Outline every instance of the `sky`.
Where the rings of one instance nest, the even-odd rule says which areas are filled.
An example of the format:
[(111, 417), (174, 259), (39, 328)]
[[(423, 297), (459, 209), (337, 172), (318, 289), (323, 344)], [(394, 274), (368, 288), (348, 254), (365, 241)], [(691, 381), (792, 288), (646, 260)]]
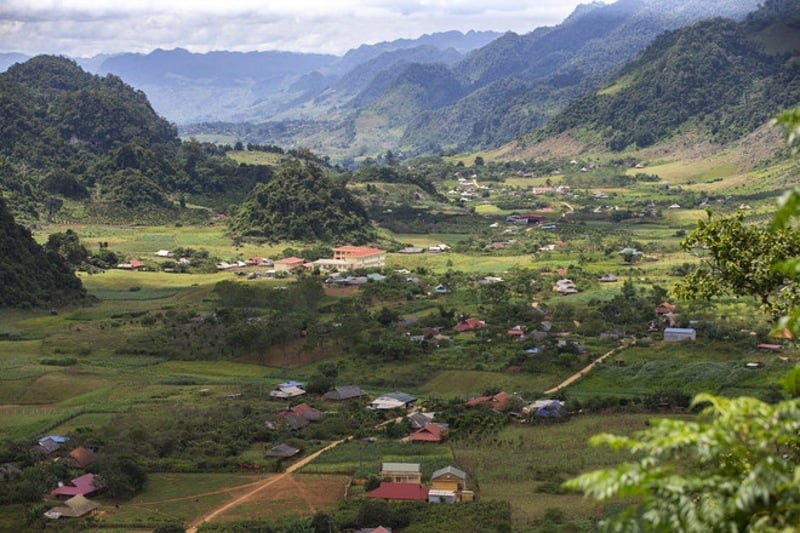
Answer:
[(244, 51), (278, 50), (327, 53), (339, 55), (356, 46), (403, 38), (415, 38), (424, 34), (453, 30), (489, 30), (525, 34), (538, 27), (556, 25), (569, 15), (577, 5), (590, 0), (0, 0), (0, 53), (17, 52), (32, 55), (45, 53), (81, 57), (124, 52), (147, 53), (157, 48), (170, 49), (179, 47), (199, 53), (215, 50)]

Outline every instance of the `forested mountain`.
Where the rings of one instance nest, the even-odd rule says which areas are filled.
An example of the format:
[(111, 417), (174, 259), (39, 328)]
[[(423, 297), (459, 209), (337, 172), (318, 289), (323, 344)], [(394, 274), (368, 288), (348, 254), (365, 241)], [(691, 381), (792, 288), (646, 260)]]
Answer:
[(537, 134), (540, 139), (575, 127), (593, 132), (614, 151), (631, 146), (644, 147), (669, 137), (684, 128), (699, 129), (714, 141), (722, 142), (738, 138), (764, 123), (778, 110), (797, 105), (800, 100), (800, 15), (798, 4), (792, 0), (770, 0), (758, 11), (741, 23), (719, 18), (701, 21), (691, 26), (663, 34), (634, 61), (628, 64), (608, 87), (582, 96), (570, 104)]
[(272, 180), (265, 184), (256, 186), (233, 216), (230, 225), (232, 232), (239, 237), (255, 237), (274, 242), (297, 240), (310, 242), (319, 241), (330, 243), (350, 243), (361, 244), (375, 238), (365, 207), (341, 184), (333, 183), (320, 165), (309, 159), (295, 159), (280, 166)]
[[(679, 28), (707, 17), (718, 16), (739, 20), (758, 6), (758, 0), (669, 0), (620, 0), (610, 4), (596, 3), (581, 5), (562, 23), (553, 27), (539, 28), (525, 35), (507, 33), (454, 63), (452, 58), (438, 58), (434, 55), (413, 61), (427, 64), (440, 63), (439, 67), (424, 69), (412, 65), (408, 50), (402, 58), (386, 55), (371, 62), (369, 68), (363, 63), (337, 78), (332, 74), (314, 76), (316, 94), (308, 90), (295, 108), (283, 110), (278, 117), (295, 119), (284, 128), (263, 125), (247, 128), (251, 132), (273, 133), (268, 137), (247, 137), (247, 141), (306, 145), (318, 151), (342, 157), (378, 153), (388, 146), (407, 155), (435, 151), (461, 151), (495, 146), (540, 126), (566, 104), (584, 92), (596, 89), (662, 32)], [(446, 87), (451, 93), (447, 99), (438, 91), (420, 91), (419, 83), (407, 83), (409, 70), (418, 73), (425, 72), (425, 84), (432, 87)], [(184, 129), (195, 133), (221, 131), (230, 125), (206, 125)], [(311, 123), (311, 118), (332, 123), (326, 129), (337, 133), (326, 137)]]
[(32, 237), (29, 231), (15, 222), (2, 197), (0, 197), (0, 280), (0, 307), (23, 307), (56, 306), (77, 303), (85, 299), (85, 293), (80, 280), (57, 253), (47, 253)]
[(95, 216), (105, 220), (144, 221), (160, 216), (174, 219), (178, 214), (175, 200), (188, 195), (222, 198), (235, 192), (232, 201), (239, 201), (257, 182), (267, 180), (270, 172), (267, 167), (244, 167), (226, 159), (223, 150), (215, 146), (181, 142), (174, 126), (156, 114), (143, 93), (128, 86), (115, 76), (100, 77), (86, 73), (73, 61), (62, 57), (39, 56), (8, 68), (0, 77), (0, 187), (12, 211), (26, 219), (68, 215), (65, 204), (81, 205), (81, 216)]

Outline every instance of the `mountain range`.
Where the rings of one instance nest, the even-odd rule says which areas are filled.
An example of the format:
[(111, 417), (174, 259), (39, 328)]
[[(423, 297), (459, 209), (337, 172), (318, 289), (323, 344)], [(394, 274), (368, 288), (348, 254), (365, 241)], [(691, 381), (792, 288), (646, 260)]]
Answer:
[[(341, 56), (270, 51), (245, 53), (224, 51), (196, 54), (180, 49), (154, 51), (148, 54), (125, 54), (77, 60), (86, 70), (102, 75), (112, 73), (146, 94), (155, 111), (180, 127), (181, 135), (232, 135), (242, 141), (304, 147), (342, 159), (373, 155), (389, 148), (404, 155), (491, 148), (541, 126), (574, 98), (599, 86), (661, 34), (712, 16), (741, 20), (758, 6), (759, 0), (619, 0), (613, 4), (593, 3), (581, 5), (558, 26), (535, 28), (528, 34), (485, 32), (446, 32), (358, 47)], [(0, 65), (19, 58), (0, 57)]]

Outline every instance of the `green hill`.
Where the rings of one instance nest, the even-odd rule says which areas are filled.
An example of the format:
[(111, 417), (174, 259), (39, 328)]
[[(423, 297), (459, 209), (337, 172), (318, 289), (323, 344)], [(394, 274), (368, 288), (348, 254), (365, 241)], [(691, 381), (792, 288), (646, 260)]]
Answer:
[(535, 137), (540, 140), (573, 129), (593, 132), (612, 150), (649, 146), (688, 129), (701, 132), (713, 141), (720, 143), (740, 138), (765, 123), (776, 111), (796, 105), (800, 100), (800, 46), (775, 52), (773, 47), (765, 47), (764, 28), (780, 26), (795, 27), (800, 21), (795, 2), (774, 1), (742, 23), (721, 19), (705, 20), (691, 26), (663, 34), (634, 61), (626, 66), (612, 82), (602, 90), (586, 94), (570, 104), (550, 121)]
[(80, 280), (57, 253), (48, 253), (38, 244), (34, 240), (28, 230), (16, 223), (7, 208), (4, 200), (0, 196), (0, 280), (0, 307), (29, 307), (56, 306), (81, 302), (86, 296)]

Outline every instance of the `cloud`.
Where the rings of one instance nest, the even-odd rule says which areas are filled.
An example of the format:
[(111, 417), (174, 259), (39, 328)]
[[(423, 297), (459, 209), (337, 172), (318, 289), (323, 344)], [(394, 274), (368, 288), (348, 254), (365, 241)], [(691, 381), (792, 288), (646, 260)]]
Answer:
[(526, 33), (540, 26), (557, 24), (573, 10), (578, 1), (550, 0), (492, 0), (305, 0), (175, 0), (169, 1), (131, 0), (3, 0), (0, 6), (0, 52), (51, 53), (81, 56), (128, 51), (148, 52), (154, 49), (182, 47), (197, 52), (216, 50), (286, 50), (340, 54), (359, 45), (404, 38), (415, 38), (425, 33), (453, 30), (488, 30)]

